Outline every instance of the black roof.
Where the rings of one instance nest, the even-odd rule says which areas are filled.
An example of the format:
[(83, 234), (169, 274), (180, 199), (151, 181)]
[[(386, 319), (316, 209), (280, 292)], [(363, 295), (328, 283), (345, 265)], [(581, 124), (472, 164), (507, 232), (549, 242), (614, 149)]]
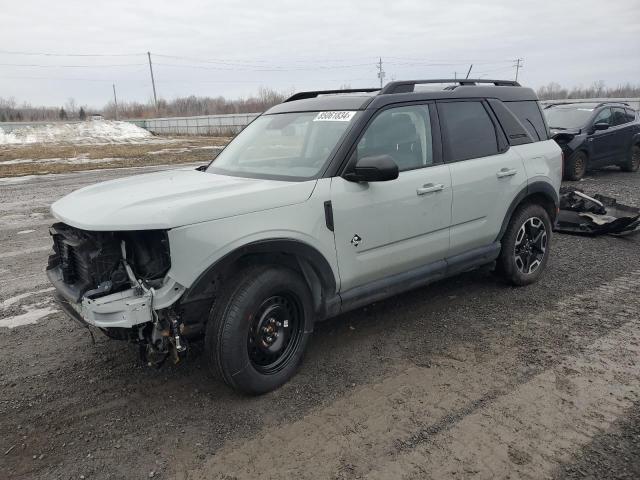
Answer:
[[(370, 88), (300, 92), (295, 94), (284, 102), (269, 109), (265, 114), (306, 111), (337, 110), (363, 110), (368, 107), (377, 108), (390, 103), (397, 103), (409, 101), (424, 100), (468, 98), (495, 98), (506, 102), (513, 101), (538, 100), (537, 96), (532, 89), (520, 86), (517, 82), (504, 80), (468, 79), (438, 79), (434, 80), (414, 80), (390, 82), (381, 89)], [(426, 84), (453, 84), (442, 89), (436, 90), (415, 90), (416, 85)]]

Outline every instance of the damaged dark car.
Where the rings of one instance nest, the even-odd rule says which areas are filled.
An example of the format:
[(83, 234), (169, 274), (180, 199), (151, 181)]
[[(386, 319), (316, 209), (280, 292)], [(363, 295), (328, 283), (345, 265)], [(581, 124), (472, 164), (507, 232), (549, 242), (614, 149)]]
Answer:
[(624, 103), (605, 102), (601, 103), (576, 102), (549, 105), (543, 110), (552, 136), (563, 150), (565, 160), (564, 180), (581, 180), (589, 169), (607, 166), (619, 166), (623, 171), (636, 172), (640, 166), (640, 119), (637, 112)]

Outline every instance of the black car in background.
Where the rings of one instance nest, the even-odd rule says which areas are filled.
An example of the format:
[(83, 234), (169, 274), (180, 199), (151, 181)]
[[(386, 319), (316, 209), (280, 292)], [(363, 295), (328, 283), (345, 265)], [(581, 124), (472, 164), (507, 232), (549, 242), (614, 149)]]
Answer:
[(638, 113), (626, 104), (610, 102), (600, 103), (566, 103), (549, 105), (543, 110), (552, 136), (563, 150), (565, 159), (564, 176), (565, 180), (580, 180), (588, 169), (611, 165), (620, 166), (624, 171), (635, 172), (640, 166), (640, 119)]

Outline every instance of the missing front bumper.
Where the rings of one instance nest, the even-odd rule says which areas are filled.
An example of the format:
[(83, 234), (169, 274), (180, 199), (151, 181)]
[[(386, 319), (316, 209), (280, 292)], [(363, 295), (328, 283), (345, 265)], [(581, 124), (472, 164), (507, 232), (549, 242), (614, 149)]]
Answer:
[(137, 289), (131, 289), (94, 299), (83, 298), (77, 302), (65, 295), (64, 289), (59, 289), (54, 281), (57, 290), (54, 296), (63, 311), (71, 318), (85, 325), (90, 325), (105, 329), (112, 328), (130, 328), (152, 321), (154, 317), (153, 310), (159, 310), (173, 305), (184, 293), (185, 288), (169, 277), (164, 285), (158, 290), (141, 291)]

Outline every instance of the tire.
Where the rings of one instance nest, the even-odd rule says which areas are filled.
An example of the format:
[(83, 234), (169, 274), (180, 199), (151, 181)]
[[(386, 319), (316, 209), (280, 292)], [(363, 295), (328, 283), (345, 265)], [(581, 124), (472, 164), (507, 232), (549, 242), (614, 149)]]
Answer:
[(634, 145), (631, 149), (628, 160), (621, 165), (622, 170), (626, 172), (636, 172), (640, 167), (640, 145)]
[(313, 325), (313, 307), (311, 294), (304, 279), (293, 270), (276, 266), (261, 266), (243, 270), (225, 293), (223, 293), (210, 312), (205, 338), (205, 356), (212, 372), (229, 386), (243, 393), (257, 395), (274, 390), (292, 378), (301, 362)]
[(502, 247), (497, 263), (497, 270), (508, 283), (518, 286), (528, 285), (537, 281), (543, 272), (548, 262), (552, 229), (551, 221), (548, 212), (541, 206), (537, 204), (525, 204), (515, 211), (502, 238)]
[(565, 164), (564, 173), (564, 179), (567, 180), (576, 181), (582, 179), (586, 173), (587, 169), (588, 158), (585, 152), (579, 151), (571, 155), (568, 159)]

